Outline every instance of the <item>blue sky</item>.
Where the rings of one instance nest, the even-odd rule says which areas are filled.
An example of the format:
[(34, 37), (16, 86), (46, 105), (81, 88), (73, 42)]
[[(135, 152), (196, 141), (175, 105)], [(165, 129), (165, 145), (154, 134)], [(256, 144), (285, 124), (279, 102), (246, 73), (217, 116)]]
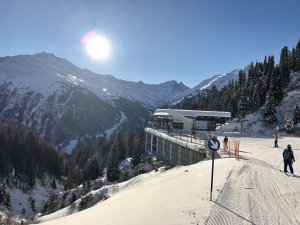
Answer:
[[(156, 84), (171, 80), (181, 81), (189, 87), (193, 87), (202, 81), (216, 74), (223, 74), (237, 68), (241, 68), (252, 61), (262, 61), (265, 55), (274, 55), (277, 60), (282, 47), (286, 45), (291, 49), (298, 41), (300, 37), (300, 19), (299, 14), (300, 0), (218, 0), (109, 0), (105, 1), (99, 0), (12, 0), (8, 1), (2, 0), (0, 4), (0, 56), (11, 56), (21, 54), (33, 54), (45, 51), (67, 59), (80, 68), (86, 68), (101, 74), (110, 74), (120, 79)], [(85, 47), (81, 41), (85, 34), (94, 29), (109, 39), (112, 50), (110, 57), (103, 61), (95, 61), (86, 54)]]

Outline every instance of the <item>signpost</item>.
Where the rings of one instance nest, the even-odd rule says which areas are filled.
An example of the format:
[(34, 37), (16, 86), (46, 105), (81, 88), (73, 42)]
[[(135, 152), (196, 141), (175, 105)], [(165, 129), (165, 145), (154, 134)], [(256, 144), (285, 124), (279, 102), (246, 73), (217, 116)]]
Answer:
[(208, 141), (208, 147), (212, 152), (212, 167), (211, 182), (210, 199), (210, 201), (212, 201), (212, 197), (213, 183), (214, 167), (214, 159), (215, 151), (217, 151), (220, 147), (220, 142), (215, 138), (213, 138)]

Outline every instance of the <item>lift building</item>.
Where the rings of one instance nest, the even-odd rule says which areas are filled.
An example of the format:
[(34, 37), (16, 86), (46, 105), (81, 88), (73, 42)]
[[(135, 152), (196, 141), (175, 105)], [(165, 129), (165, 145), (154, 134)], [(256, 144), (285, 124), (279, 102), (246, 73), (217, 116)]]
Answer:
[(200, 161), (207, 157), (209, 157), (210, 153), (207, 148), (207, 142), (211, 135), (211, 132), (215, 131), (217, 126), (225, 123), (231, 116), (231, 112), (208, 111), (190, 110), (168, 109), (157, 109), (152, 115), (151, 113), (152, 120), (147, 128), (145, 128), (146, 138), (146, 150), (153, 155), (171, 165), (189, 165)]

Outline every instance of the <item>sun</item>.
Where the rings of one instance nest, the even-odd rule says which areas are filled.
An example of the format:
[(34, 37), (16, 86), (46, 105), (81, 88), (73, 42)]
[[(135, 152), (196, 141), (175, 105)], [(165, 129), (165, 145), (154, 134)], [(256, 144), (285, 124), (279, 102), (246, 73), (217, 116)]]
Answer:
[(83, 43), (85, 44), (86, 51), (90, 57), (96, 60), (103, 60), (109, 57), (111, 50), (110, 44), (108, 40), (103, 36), (98, 34), (93, 31), (93, 32), (88, 33), (83, 39)]

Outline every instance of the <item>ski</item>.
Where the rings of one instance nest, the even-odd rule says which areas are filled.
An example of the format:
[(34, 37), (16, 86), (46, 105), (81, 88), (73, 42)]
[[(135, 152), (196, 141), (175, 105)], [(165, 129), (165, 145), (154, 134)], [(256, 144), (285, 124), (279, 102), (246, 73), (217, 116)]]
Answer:
[(289, 172), (285, 172), (281, 170), (278, 170), (281, 172), (287, 175), (288, 176), (296, 177), (295, 176), (297, 175), (292, 174)]

